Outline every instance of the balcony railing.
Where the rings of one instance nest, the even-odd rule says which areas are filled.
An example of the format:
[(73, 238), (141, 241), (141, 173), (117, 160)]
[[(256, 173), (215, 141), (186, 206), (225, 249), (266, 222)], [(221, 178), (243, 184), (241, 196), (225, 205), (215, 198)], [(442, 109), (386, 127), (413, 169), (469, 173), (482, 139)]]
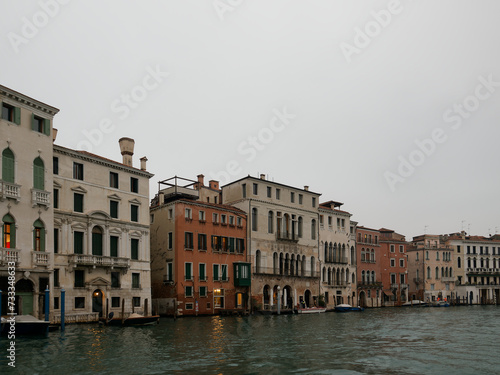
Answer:
[(480, 268), (467, 268), (466, 271), (467, 273), (478, 274), (499, 274), (500, 272), (500, 268), (486, 268), (482, 267)]
[(32, 265), (33, 267), (40, 266), (48, 267), (50, 262), (50, 253), (38, 251), (32, 251)]
[(324, 262), (326, 263), (333, 263), (348, 264), (348, 258), (346, 257), (333, 257), (333, 259), (329, 258), (329, 259)]
[(103, 256), (92, 255), (74, 254), (72, 258), (71, 262), (76, 265), (89, 266), (98, 267), (121, 268), (130, 268), (130, 260), (127, 258), (122, 258)]
[(277, 240), (289, 241), (293, 241), (297, 242), (298, 240), (298, 235), (294, 233), (288, 232), (277, 232), (276, 235)]
[(33, 207), (37, 205), (42, 205), (48, 207), (50, 206), (50, 192), (40, 190), (36, 189), (32, 189), (32, 203)]
[(20, 199), (20, 185), (0, 180), (0, 199), (8, 198), (15, 199), (19, 201)]
[(280, 268), (265, 267), (253, 266), (253, 274), (265, 275), (269, 275), (285, 277), (305, 277), (303, 278), (319, 277), (319, 273), (315, 272), (311, 272), (311, 270), (302, 270), (288, 269), (282, 268), (280, 271)]
[(382, 288), (382, 282), (358, 282), (357, 287), (360, 288)]
[(455, 280), (455, 278), (453, 277), (443, 277), (442, 276), (441, 281), (447, 283), (454, 282)]
[(11, 249), (2, 247), (1, 249), (0, 247), (0, 265), (5, 266), (7, 266), (9, 262), (13, 262), (17, 265), (18, 265), (20, 256), (20, 250), (16, 249)]

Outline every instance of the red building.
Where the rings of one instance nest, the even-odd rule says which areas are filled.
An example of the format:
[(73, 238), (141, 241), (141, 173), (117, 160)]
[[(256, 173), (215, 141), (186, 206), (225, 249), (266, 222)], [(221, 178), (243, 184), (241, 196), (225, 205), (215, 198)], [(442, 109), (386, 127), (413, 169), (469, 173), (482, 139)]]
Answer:
[(381, 235), (379, 230), (358, 226), (356, 229), (356, 247), (358, 263), (357, 264), (357, 278), (358, 282), (357, 287), (359, 305), (363, 307), (377, 307), (381, 306), (382, 298), (381, 299), (382, 289), (381, 266), (381, 247), (379, 241)]
[(153, 201), (150, 209), (151, 221), (151, 244), (152, 290), (153, 306), (157, 308), (158, 313), (168, 315), (206, 315), (237, 311), (242, 312), (248, 309), (249, 290), (251, 277), (250, 265), (247, 261), (246, 242), (246, 214), (238, 208), (209, 202), (218, 200), (218, 183), (210, 180), (210, 187), (203, 187), (203, 176), (200, 175), (198, 181), (179, 179), (189, 184), (179, 185), (177, 177), (174, 182), (162, 182), (169, 187), (160, 191)]
[(407, 259), (406, 248), (407, 244), (404, 236), (397, 233), (389, 229), (379, 229), (380, 235), (379, 241), (380, 245), (380, 269), (383, 291), (382, 306), (398, 306), (408, 300), (408, 288)]

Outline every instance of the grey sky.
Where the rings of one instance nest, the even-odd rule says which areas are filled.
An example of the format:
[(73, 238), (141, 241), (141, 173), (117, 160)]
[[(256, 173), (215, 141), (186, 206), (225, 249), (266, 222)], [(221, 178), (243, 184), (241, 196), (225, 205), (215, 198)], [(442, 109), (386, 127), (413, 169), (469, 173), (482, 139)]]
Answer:
[[(108, 1), (3, 1), (0, 14), (1, 84), (61, 109), (53, 125), (59, 129), (57, 143), (70, 148), (91, 147), (90, 151), (120, 161), (118, 139), (124, 135), (136, 139), (134, 165), (139, 167), (139, 157), (148, 156), (148, 170), (156, 175), (151, 181), (151, 194), (157, 189), (156, 181), (176, 175), (194, 179), (198, 173), (226, 182), (220, 171), (233, 172), (231, 180), (263, 172), (276, 181), (295, 186), (309, 185), (311, 190), (322, 193), (321, 201), (339, 200), (362, 226), (391, 228), (407, 236), (428, 233), (448, 233), (470, 227), (471, 233), (483, 235), (500, 230), (499, 205), (499, 127), (500, 79), (500, 3), (496, 1), (297, 1), (248, 0)], [(411, 154), (417, 166), (400, 174), (400, 156), (409, 161)], [(439, 142), (427, 143), (427, 155), (415, 143), (432, 137), (434, 133)], [(109, 132), (96, 135), (102, 121)], [(260, 146), (252, 146), (248, 137), (257, 137)], [(392, 187), (387, 181), (387, 172), (392, 173)], [(93, 134), (93, 145), (83, 131)], [(373, 36), (359, 36), (358, 29)]]

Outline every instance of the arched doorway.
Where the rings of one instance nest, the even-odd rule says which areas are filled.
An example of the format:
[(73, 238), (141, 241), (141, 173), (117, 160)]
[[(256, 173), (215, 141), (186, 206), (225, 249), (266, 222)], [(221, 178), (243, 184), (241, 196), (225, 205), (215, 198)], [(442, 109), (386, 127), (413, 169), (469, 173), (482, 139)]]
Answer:
[(104, 316), (103, 315), (103, 301), (104, 297), (103, 292), (99, 289), (95, 289), (92, 295), (92, 312), (98, 312), (100, 317)]
[(304, 300), (306, 301), (304, 301), (306, 305), (306, 307), (310, 307), (311, 305), (311, 292), (308, 290), (306, 290), (304, 296)]
[(293, 307), (293, 301), (292, 290), (290, 286), (285, 286), (283, 289), (283, 293), (281, 298), (282, 300), (282, 306), (287, 309), (292, 309)]
[(34, 288), (33, 284), (30, 280), (22, 279), (17, 282), (15, 286), (16, 302), (15, 306), (17, 314), (28, 315), (33, 315), (34, 310), (33, 309), (33, 296)]
[(269, 309), (270, 301), (270, 287), (269, 285), (265, 285), (263, 289), (263, 298), (264, 308), (265, 310)]
[(359, 294), (359, 306), (364, 307), (366, 307), (367, 303), (366, 305), (366, 295), (364, 291), (361, 291)]

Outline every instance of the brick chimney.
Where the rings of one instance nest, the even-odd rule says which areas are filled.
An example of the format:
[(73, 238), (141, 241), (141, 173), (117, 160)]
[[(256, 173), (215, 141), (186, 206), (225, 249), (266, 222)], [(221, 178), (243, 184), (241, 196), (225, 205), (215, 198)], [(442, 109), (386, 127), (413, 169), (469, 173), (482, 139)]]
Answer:
[(132, 161), (132, 157), (134, 153), (134, 147), (135, 143), (134, 139), (124, 137), (120, 139), (119, 138), (119, 142), (121, 153), (123, 157), (123, 163), (124, 165), (132, 167), (133, 166)]
[(265, 180), (265, 174), (260, 174), (260, 178), (261, 180)]
[(309, 186), (305, 185), (307, 186), (304, 186), (304, 190), (307, 191), (309, 191)]
[(219, 190), (219, 181), (214, 180), (210, 180), (209, 183), (209, 187), (214, 190)]

